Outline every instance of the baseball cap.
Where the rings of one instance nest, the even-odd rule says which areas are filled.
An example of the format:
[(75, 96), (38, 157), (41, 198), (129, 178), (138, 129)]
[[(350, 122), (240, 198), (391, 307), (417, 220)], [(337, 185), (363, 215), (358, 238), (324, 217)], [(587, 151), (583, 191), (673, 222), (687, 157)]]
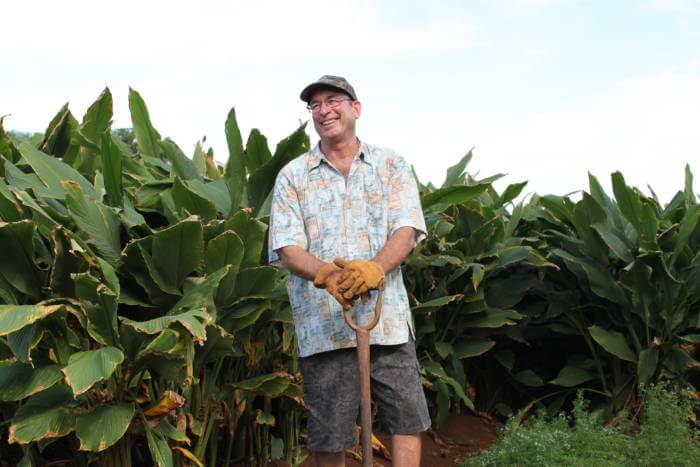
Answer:
[(353, 88), (345, 78), (331, 75), (324, 75), (316, 81), (310, 84), (303, 89), (300, 95), (301, 100), (308, 103), (314, 91), (320, 88), (330, 88), (339, 90), (349, 95), (353, 100), (357, 100), (356, 94)]

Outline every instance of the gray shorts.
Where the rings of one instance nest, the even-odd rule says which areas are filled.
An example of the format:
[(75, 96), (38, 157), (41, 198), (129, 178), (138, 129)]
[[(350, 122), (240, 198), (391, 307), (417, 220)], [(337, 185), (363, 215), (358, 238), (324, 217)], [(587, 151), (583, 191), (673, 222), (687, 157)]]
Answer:
[[(355, 446), (355, 426), (358, 418), (360, 401), (356, 349), (350, 348), (321, 353), (300, 359), (300, 368), (304, 378), (304, 397), (308, 412), (308, 449), (321, 452), (340, 452)], [(371, 365), (371, 392), (378, 409), (377, 416), (383, 430), (390, 434), (414, 434), (426, 430), (431, 423), (426, 401), (420, 379), (418, 363), (415, 352), (415, 342), (412, 340), (405, 344), (388, 346), (372, 345), (370, 353)]]

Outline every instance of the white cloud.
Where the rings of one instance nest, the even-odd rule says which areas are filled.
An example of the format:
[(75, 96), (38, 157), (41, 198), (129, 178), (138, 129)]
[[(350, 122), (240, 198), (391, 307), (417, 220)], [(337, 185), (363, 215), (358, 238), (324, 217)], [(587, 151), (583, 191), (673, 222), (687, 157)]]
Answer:
[(303, 57), (348, 54), (359, 56), (374, 56), (391, 53), (463, 48), (472, 45), (473, 27), (464, 20), (447, 14), (426, 18), (424, 22), (409, 27), (395, 24), (390, 17), (380, 15), (377, 3), (367, 0), (354, 1), (351, 9), (345, 1), (316, 0), (276, 1), (203, 1), (125, 0), (114, 2), (79, 0), (64, 2), (25, 0), (4, 5), (4, 17), (15, 19), (4, 23), (4, 36), (16, 38), (19, 46), (6, 49), (5, 56), (16, 61), (30, 57), (54, 64), (140, 64), (145, 65), (180, 64), (190, 66), (240, 62), (267, 63), (281, 63)]
[(659, 10), (676, 12), (691, 11), (700, 11), (700, 1), (696, 0), (647, 0), (644, 5), (644, 7), (652, 10)]
[[(561, 194), (587, 187), (587, 172), (592, 172), (607, 186), (610, 172), (620, 170), (628, 182), (646, 191), (646, 185), (650, 184), (666, 203), (675, 192), (683, 187), (683, 170), (687, 162), (700, 174), (700, 142), (697, 136), (697, 123), (700, 119), (700, 77), (680, 74), (661, 74), (627, 80), (616, 85), (606, 94), (591, 100), (585, 105), (565, 111), (533, 114), (524, 112), (481, 114), (465, 112), (448, 115), (427, 115), (405, 130), (406, 134), (416, 133), (435, 135), (407, 148), (404, 152), (416, 166), (422, 178), (439, 182), (443, 180), (446, 168), (457, 161), (473, 144), (476, 148), (471, 170), (480, 170), (482, 176), (506, 171), (509, 175), (502, 184), (529, 180), (528, 191)], [(394, 132), (395, 142), (401, 138)]]

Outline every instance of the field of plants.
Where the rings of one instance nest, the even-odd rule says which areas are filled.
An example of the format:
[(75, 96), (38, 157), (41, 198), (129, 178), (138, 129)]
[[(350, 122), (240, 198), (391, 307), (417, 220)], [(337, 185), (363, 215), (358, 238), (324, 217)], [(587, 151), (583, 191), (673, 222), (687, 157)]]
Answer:
[[(19, 134), (0, 131), (0, 460), (26, 466), (71, 460), (76, 465), (231, 465), (238, 463), (262, 465), (278, 458), (294, 464), (301, 459), (304, 411), (292, 319), (285, 288), (286, 271), (266, 265), (266, 237), (270, 193), (277, 173), (286, 163), (310, 148), (303, 124), (272, 149), (258, 129), (242, 138), (233, 108), (226, 119), (227, 163), (222, 167), (202, 140), (190, 157), (156, 130), (141, 96), (134, 89), (128, 93), (133, 129), (112, 129), (112, 96), (106, 88), (79, 122), (66, 105), (54, 116), (43, 134)], [(684, 186), (667, 205), (627, 184), (621, 172), (612, 174), (612, 194), (591, 175), (589, 189), (569, 196), (533, 195), (518, 203), (527, 182), (509, 184), (500, 194), (492, 186), (501, 174), (477, 180), (467, 172), (471, 152), (448, 170), (442, 186), (419, 184), (429, 235), (406, 260), (404, 273), (416, 325), (418, 354), (434, 425), (441, 426), (452, 413), (484, 412), (519, 423), (535, 409), (553, 414), (572, 407), (579, 391), (602, 419), (612, 424), (624, 414), (635, 417), (644, 412), (643, 384), (665, 382), (680, 396), (698, 399), (700, 328), (700, 209), (688, 166)]]

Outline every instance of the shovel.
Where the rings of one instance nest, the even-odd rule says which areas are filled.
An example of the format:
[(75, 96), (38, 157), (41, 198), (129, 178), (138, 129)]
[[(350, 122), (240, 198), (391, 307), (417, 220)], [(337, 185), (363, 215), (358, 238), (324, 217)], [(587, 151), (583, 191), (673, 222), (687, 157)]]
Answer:
[(381, 313), (384, 284), (384, 280), (382, 280), (378, 288), (378, 294), (372, 321), (367, 326), (359, 326), (350, 315), (350, 310), (344, 311), (344, 318), (347, 324), (356, 332), (358, 363), (358, 371), (360, 391), (361, 411), (362, 451), (363, 467), (369, 467), (373, 466), (372, 435), (371, 406), (370, 375), (370, 331), (375, 327), (379, 320)]

